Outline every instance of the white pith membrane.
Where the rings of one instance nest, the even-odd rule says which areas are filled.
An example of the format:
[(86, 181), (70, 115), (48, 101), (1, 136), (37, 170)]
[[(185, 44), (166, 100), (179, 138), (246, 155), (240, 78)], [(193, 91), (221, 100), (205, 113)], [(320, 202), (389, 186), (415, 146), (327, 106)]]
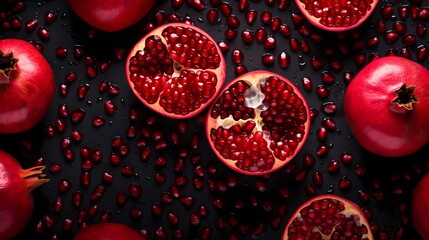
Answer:
[[(295, 215), (293, 220), (288, 229), (288, 240), (298, 239), (325, 240), (338, 239), (342, 239), (346, 240), (350, 239), (369, 240), (369, 233), (364, 231), (370, 231), (367, 226), (364, 226), (359, 216), (348, 209), (350, 204), (335, 199), (323, 198), (314, 201), (299, 211), (297, 215)], [(358, 234), (353, 234), (352, 229), (356, 231), (363, 231)], [(324, 205), (321, 203), (325, 203), (329, 201), (329, 205)], [(316, 203), (319, 208), (314, 210)], [(342, 206), (343, 209), (338, 209), (338, 206)], [(323, 232), (323, 227), (327, 231)], [(344, 223), (346, 218), (348, 222)]]
[[(135, 80), (133, 82), (135, 85), (135, 89), (145, 101), (152, 105), (159, 105), (165, 112), (180, 115), (185, 115), (195, 111), (202, 105), (207, 103), (213, 97), (216, 92), (216, 87), (221, 78), (215, 70), (220, 68), (220, 61), (213, 67), (197, 68), (198, 62), (191, 67), (187, 67), (180, 63), (180, 58), (185, 58), (190, 57), (186, 51), (173, 53), (172, 48), (171, 40), (167, 40), (162, 34), (168, 28), (181, 29), (189, 29), (193, 34), (197, 33), (206, 38), (205, 34), (199, 32), (195, 29), (182, 26), (169, 26), (147, 36), (146, 39), (156, 36), (160, 38), (156, 40), (159, 40), (165, 48), (164, 54), (173, 61), (171, 65), (169, 64), (161, 66), (157, 73), (151, 75), (146, 72), (145, 79), (151, 78), (153, 82), (161, 83), (162, 87), (158, 94), (151, 94), (157, 97), (156, 101), (150, 102), (141, 89), (137, 89)], [(207, 59), (208, 57), (201, 56), (201, 52), (205, 49), (197, 49), (198, 55), (202, 59)], [(205, 43), (209, 42), (214, 46), (217, 44), (207, 37)], [(149, 53), (144, 52), (146, 45), (141, 48), (145, 56), (153, 56)], [(165, 64), (159, 60), (154, 60), (154, 64)], [(167, 68), (172, 69), (172, 73), (167, 73)], [(184, 41), (176, 44), (185, 46)], [(203, 82), (205, 77), (211, 81)], [(154, 86), (151, 90), (155, 93)], [(217, 50), (217, 58), (220, 54)], [(141, 69), (145, 69), (143, 66)]]
[[(303, 99), (290, 84), (279, 76), (268, 73), (258, 74), (249, 77), (256, 80), (255, 83), (242, 77), (229, 86), (219, 97), (212, 106), (210, 114), (211, 121), (215, 123), (209, 130), (208, 134), (213, 145), (219, 155), (226, 160), (226, 164), (250, 173), (263, 172), (269, 171), (288, 162), (297, 152), (304, 137), (308, 115)], [(224, 107), (225, 103), (231, 104), (232, 108)], [(236, 115), (239, 108), (241, 112), (240, 116)], [(265, 95), (264, 91), (268, 91), (270, 95)], [(275, 122), (277, 118), (281, 118), (280, 122)], [(279, 113), (273, 115), (273, 111)], [(274, 138), (272, 134), (277, 134)]]

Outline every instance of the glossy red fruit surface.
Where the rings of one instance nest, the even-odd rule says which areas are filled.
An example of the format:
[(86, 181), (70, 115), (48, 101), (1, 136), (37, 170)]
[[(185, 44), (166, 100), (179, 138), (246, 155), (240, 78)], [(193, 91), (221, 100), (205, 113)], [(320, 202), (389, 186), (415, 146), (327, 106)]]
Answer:
[(429, 129), (427, 125), (429, 118), (429, 100), (427, 96), (429, 89), (429, 71), (421, 65), (405, 58), (393, 56), (381, 58), (370, 63), (358, 72), (346, 90), (344, 101), (345, 115), (348, 125), (359, 144), (366, 149), (376, 154), (388, 157), (397, 157), (410, 154), (418, 150), (429, 141)]
[(374, 10), (379, 0), (350, 1), (341, 1), (329, 0), (325, 1), (321, 0), (295, 0), (295, 2), (301, 11), (312, 24), (322, 29), (335, 32), (346, 31), (354, 28), (362, 24), (371, 14)]
[(429, 200), (428, 202), (429, 194), (429, 174), (426, 174), (418, 183), (414, 189), (413, 188), (411, 205), (412, 221), (414, 227), (423, 239), (429, 239)]
[(15, 236), (25, 227), (29, 220), (33, 211), (33, 201), (31, 191), (49, 180), (40, 178), (44, 166), (40, 166), (27, 169), (22, 169), (18, 161), (12, 156), (4, 151), (0, 151), (0, 233), (0, 239), (10, 239)]
[(55, 81), (53, 72), (48, 62), (33, 45), (23, 40), (15, 39), (4, 39), (0, 41), (0, 60), (2, 64), (0, 66), (0, 104), (0, 133), (16, 133), (25, 131), (34, 127), (43, 117), (52, 103), (55, 89)]
[(310, 239), (347, 239), (374, 240), (369, 223), (359, 206), (349, 200), (333, 194), (325, 194), (313, 198), (304, 203), (297, 209), (289, 220), (284, 231), (282, 239), (285, 240)]
[(126, 64), (126, 77), (131, 88), (140, 101), (153, 110), (165, 116), (173, 118), (188, 118), (196, 115), (212, 102), (219, 91), (225, 80), (225, 60), (216, 42), (209, 34), (195, 26), (179, 23), (170, 23), (161, 26), (146, 35), (134, 46), (129, 55)]
[(96, 240), (120, 240), (124, 239), (143, 240), (143, 235), (141, 235), (137, 232), (131, 228), (123, 224), (117, 223), (98, 223), (89, 226), (86, 228), (78, 232), (78, 234), (72, 240), (87, 240), (91, 239)]
[(95, 28), (108, 32), (115, 32), (126, 28), (134, 24), (143, 18), (151, 9), (156, 2), (156, 0), (131, 0), (121, 1), (120, 5), (117, 0), (88, 0), (84, 2), (77, 0), (67, 0), (70, 6), (76, 14), (84, 21)]
[(206, 121), (206, 133), (211, 147), (219, 159), (229, 167), (241, 173), (251, 175), (263, 175), (279, 169), (293, 159), (305, 143), (310, 128), (310, 117), (309, 108), (306, 101), (294, 84), (282, 76), (271, 72), (259, 70), (244, 74), (229, 83), (213, 103), (209, 110)]

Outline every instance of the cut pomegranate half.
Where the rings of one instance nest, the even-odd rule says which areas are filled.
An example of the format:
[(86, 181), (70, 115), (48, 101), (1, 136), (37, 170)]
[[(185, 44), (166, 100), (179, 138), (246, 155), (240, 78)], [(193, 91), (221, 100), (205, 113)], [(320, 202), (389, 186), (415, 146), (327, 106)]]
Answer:
[(374, 10), (379, 0), (344, 1), (330, 0), (295, 0), (295, 2), (301, 11), (312, 24), (322, 29), (335, 32), (346, 31), (354, 28), (362, 24), (371, 14)]
[(287, 240), (310, 239), (314, 240), (331, 239), (349, 239), (370, 240), (374, 239), (369, 223), (359, 206), (351, 201), (336, 195), (330, 194), (325, 194), (313, 198), (302, 204), (295, 212), (289, 220), (284, 231), (282, 239)]
[(169, 23), (155, 29), (146, 35), (134, 46), (129, 55), (126, 64), (126, 74), (128, 82), (134, 93), (140, 101), (153, 110), (167, 117), (180, 119), (192, 117), (199, 113), (214, 99), (225, 80), (225, 60), (217, 44), (209, 34), (195, 26), (181, 23)]
[(282, 76), (271, 72), (259, 70), (244, 74), (230, 82), (216, 99), (210, 108), (206, 120), (206, 131), (209, 143), (218, 158), (231, 168), (241, 173), (249, 175), (262, 175), (275, 171), (289, 162), (300, 150), (304, 144), (310, 128), (310, 117), (309, 108), (306, 101), (294, 84)]

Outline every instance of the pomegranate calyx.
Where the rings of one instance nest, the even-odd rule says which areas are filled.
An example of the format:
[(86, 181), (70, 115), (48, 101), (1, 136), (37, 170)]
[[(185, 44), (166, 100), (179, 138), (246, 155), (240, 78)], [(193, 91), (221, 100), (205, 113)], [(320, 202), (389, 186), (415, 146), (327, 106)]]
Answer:
[(404, 82), (400, 88), (394, 92), (398, 95), (397, 96), (392, 102), (392, 103), (396, 103), (399, 107), (402, 107), (406, 109), (407, 110), (413, 110), (413, 104), (418, 103), (418, 100), (414, 95), (415, 86), (411, 86), (407, 87), (405, 82)]
[(0, 84), (5, 84), (9, 83), (10, 79), (10, 75), (12, 71), (17, 70), (16, 68), (16, 64), (18, 61), (19, 60), (13, 57), (13, 52), (10, 52), (6, 54), (1, 51), (0, 49)]
[(45, 166), (35, 166), (35, 167), (24, 169), (21, 171), (20, 175), (23, 180), (24, 181), (28, 191), (30, 192), (37, 188), (45, 183), (46, 183), (51, 179), (43, 178), (47, 175), (43, 173), (43, 170), (47, 167)]

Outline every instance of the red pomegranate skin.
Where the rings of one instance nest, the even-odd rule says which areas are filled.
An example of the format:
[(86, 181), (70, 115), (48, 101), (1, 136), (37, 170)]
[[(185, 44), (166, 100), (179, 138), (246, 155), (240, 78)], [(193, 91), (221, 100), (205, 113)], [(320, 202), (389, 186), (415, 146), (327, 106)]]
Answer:
[(429, 239), (429, 200), (428, 202), (429, 196), (429, 174), (426, 174), (419, 182), (414, 189), (411, 203), (412, 221), (414, 226), (416, 230), (420, 235), (424, 239)]
[[(421, 65), (410, 60), (404, 58), (393, 56), (387, 56), (374, 61), (365, 66), (354, 78), (346, 90), (344, 101), (344, 109), (347, 122), (354, 136), (360, 145), (371, 152), (386, 157), (397, 157), (411, 154), (415, 152), (425, 145), (428, 141), (429, 129), (427, 125), (429, 118), (429, 71)], [(408, 87), (415, 87), (413, 94), (418, 102), (411, 105), (413, 109), (409, 110), (392, 101), (397, 97), (396, 90), (400, 89), (404, 83)]]
[(95, 28), (108, 32), (115, 32), (126, 28), (134, 24), (143, 18), (151, 9), (156, 2), (156, 0), (124, 0), (119, 3), (115, 0), (88, 0), (84, 1), (80, 0), (68, 0), (69, 4), (75, 13), (84, 21)]
[(72, 240), (122, 240), (126, 239), (139, 240), (144, 240), (143, 236), (138, 233), (131, 228), (125, 225), (117, 223), (96, 223), (98, 224), (91, 225), (84, 229), (79, 232)]
[(52, 103), (55, 91), (55, 83), (54, 74), (48, 62), (38, 50), (31, 44), (23, 40), (17, 39), (4, 39), (0, 41), (0, 49), (4, 54), (13, 53), (13, 57), (19, 60), (15, 63), (16, 70), (10, 71), (10, 76), (7, 83), (0, 82), (0, 119), (0, 134), (5, 134), (16, 133), (26, 131), (34, 127), (43, 117)]
[(33, 209), (33, 199), (31, 193), (33, 189), (48, 181), (48, 180), (33, 176), (41, 173), (42, 168), (23, 170), (18, 162), (9, 154), (0, 150), (0, 229), (0, 239), (10, 239), (18, 234), (27, 224), (31, 216)]

